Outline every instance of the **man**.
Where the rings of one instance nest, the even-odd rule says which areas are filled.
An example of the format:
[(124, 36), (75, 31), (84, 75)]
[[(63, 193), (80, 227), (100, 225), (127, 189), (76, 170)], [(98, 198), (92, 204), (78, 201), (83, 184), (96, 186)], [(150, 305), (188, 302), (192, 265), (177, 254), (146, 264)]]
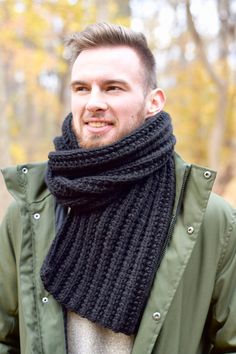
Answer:
[(174, 151), (175, 140), (169, 115), (163, 111), (166, 95), (156, 86), (155, 61), (143, 35), (122, 27), (108, 24), (95, 24), (69, 38), (68, 45), (73, 63), (71, 77), (71, 112), (63, 123), (62, 135), (55, 139), (55, 151), (50, 153), (48, 164), (25, 165), (3, 170), (7, 186), (16, 200), (8, 211), (1, 227), (0, 273), (0, 353), (71, 353), (86, 353), (181, 354), (236, 353), (236, 212), (221, 198), (211, 192), (216, 173), (197, 166), (186, 164)]

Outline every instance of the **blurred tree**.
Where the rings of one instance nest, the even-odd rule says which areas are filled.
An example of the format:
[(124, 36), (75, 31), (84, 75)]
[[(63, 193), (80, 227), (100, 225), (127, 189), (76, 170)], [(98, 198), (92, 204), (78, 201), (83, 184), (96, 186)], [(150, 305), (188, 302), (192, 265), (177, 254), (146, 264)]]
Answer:
[[(122, 1), (76, 0), (0, 0), (0, 7), (0, 102), (1, 112), (0, 127), (1, 131), (0, 146), (0, 167), (27, 161), (45, 160), (52, 147), (52, 138), (59, 133), (62, 120), (69, 111), (69, 88), (70, 72), (64, 49), (64, 39), (69, 33), (83, 29), (86, 25), (99, 21), (111, 21), (129, 25), (130, 17), (129, 0)], [(2, 179), (0, 179), (0, 198), (7, 203), (7, 198), (4, 191)], [(0, 216), (5, 206), (1, 202), (0, 209)]]
[(157, 59), (159, 85), (167, 91), (167, 103), (166, 108), (172, 115), (178, 142), (177, 149), (189, 160), (203, 165), (207, 165), (219, 171), (216, 186), (217, 191), (222, 193), (226, 185), (236, 174), (236, 116), (235, 112), (236, 104), (236, 12), (235, 1), (225, 0), (161, 0), (157, 2), (153, 0), (148, 0), (145, 4), (150, 11), (144, 11), (144, 2), (139, 0), (132, 0), (133, 16), (133, 26), (146, 32)]
[(63, 46), (66, 35), (71, 32), (80, 30), (90, 23), (101, 21), (117, 21), (128, 25), (130, 15), (128, 1), (121, 2), (92, 0), (88, 1), (64, 0), (20, 0), (12, 1), (1, 0), (0, 5), (0, 40), (1, 46), (0, 67), (1, 83), (0, 88), (2, 113), (1, 126), (4, 136), (1, 140), (1, 145), (10, 147), (0, 165), (29, 160), (45, 159), (51, 144), (52, 137), (58, 132), (61, 121), (69, 110), (69, 72)]
[[(216, 108), (215, 117), (212, 126), (209, 140), (208, 155), (208, 159), (211, 166), (216, 169), (219, 169), (220, 165), (220, 157), (224, 144), (227, 144), (232, 150), (229, 162), (225, 164), (223, 173), (218, 180), (219, 184), (218, 189), (223, 183), (226, 184), (232, 177), (232, 173), (236, 174), (236, 170), (232, 170), (236, 167), (232, 165), (232, 161), (236, 164), (235, 155), (236, 143), (235, 134), (227, 137), (226, 134), (226, 125), (228, 114), (235, 110), (235, 98), (231, 97), (232, 92), (230, 92), (231, 81), (231, 74), (229, 58), (232, 45), (235, 45), (236, 41), (236, 9), (233, 13), (233, 2), (229, 0), (218, 0), (216, 3), (217, 16), (219, 20), (219, 27), (216, 41), (218, 54), (215, 60), (215, 65), (212, 65), (207, 54), (207, 44), (199, 32), (195, 23), (193, 15), (191, 11), (191, 5), (190, 0), (186, 0), (185, 2), (188, 26), (197, 49), (198, 54), (202, 63), (214, 86), (216, 94)], [(235, 90), (236, 84), (235, 79), (232, 83)]]

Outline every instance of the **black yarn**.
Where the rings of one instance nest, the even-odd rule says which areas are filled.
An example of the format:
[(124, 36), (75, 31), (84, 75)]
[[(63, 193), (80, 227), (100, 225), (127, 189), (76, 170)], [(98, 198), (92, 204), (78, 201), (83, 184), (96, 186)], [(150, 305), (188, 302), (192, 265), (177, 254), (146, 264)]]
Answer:
[(56, 236), (41, 269), (41, 277), (45, 287), (67, 310), (71, 310), (88, 319), (112, 330), (130, 335), (136, 333), (152, 284), (167, 242), (168, 229), (170, 224), (175, 193), (175, 174), (173, 152), (175, 142), (169, 114), (162, 112), (149, 119), (138, 129), (114, 144), (94, 149), (83, 149), (79, 147), (71, 127), (71, 114), (65, 119), (62, 130), (62, 136), (55, 139), (56, 151), (49, 154), (46, 183), (59, 204), (71, 208)]

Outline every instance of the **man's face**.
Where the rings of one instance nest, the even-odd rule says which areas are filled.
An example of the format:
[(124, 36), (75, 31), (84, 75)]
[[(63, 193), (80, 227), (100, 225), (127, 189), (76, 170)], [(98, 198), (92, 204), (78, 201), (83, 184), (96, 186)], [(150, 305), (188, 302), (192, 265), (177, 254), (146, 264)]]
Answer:
[(102, 47), (85, 50), (80, 54), (73, 65), (71, 79), (71, 107), (73, 118), (73, 128), (81, 147), (86, 148), (93, 148), (103, 146), (117, 141), (131, 132), (141, 125), (147, 117), (152, 115), (148, 109), (149, 95), (145, 95), (144, 74), (139, 57), (133, 49), (125, 46), (117, 47)]

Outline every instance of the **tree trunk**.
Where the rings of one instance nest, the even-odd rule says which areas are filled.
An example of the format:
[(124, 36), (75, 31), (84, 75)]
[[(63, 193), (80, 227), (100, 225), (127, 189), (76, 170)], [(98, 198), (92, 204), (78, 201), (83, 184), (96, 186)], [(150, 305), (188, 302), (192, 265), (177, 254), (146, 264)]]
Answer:
[[(220, 165), (220, 152), (222, 149), (224, 141), (227, 107), (228, 82), (227, 77), (227, 63), (225, 66), (225, 77), (223, 78), (216, 72), (207, 57), (206, 50), (202, 39), (196, 28), (190, 9), (190, 0), (186, 0), (186, 11), (188, 23), (188, 26), (198, 51), (199, 57), (203, 64), (212, 81), (215, 86), (217, 95), (217, 100), (216, 115), (213, 127), (210, 135), (208, 149), (208, 162), (211, 168), (218, 170)], [(220, 51), (224, 57), (221, 56), (221, 60), (224, 61), (226, 60), (226, 56), (227, 50), (222, 46), (226, 46), (225, 40), (225, 32), (223, 29), (220, 34), (224, 40), (220, 40)]]

